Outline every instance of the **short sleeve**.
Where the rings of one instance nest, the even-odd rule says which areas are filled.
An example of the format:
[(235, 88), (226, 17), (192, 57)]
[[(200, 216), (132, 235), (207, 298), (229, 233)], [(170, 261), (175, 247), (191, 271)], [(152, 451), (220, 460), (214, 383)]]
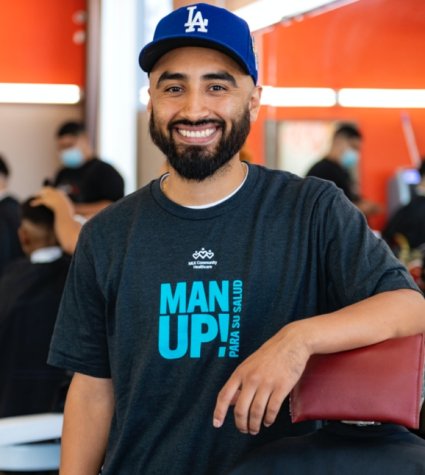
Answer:
[(61, 302), (49, 352), (48, 363), (62, 368), (96, 377), (110, 378), (110, 369), (108, 353), (106, 321), (106, 300), (99, 285), (89, 241), (89, 235), (84, 227), (81, 233), (79, 243), (72, 261)]
[(343, 194), (340, 190), (335, 190), (333, 186), (327, 191), (331, 193), (331, 200), (325, 200), (326, 206), (322, 204), (317, 221), (320, 229), (318, 243), (322, 250), (321, 254), (323, 274), (327, 297), (335, 309), (347, 304), (351, 304), (377, 293), (400, 289), (408, 289), (419, 290), (406, 269), (395, 257), (385, 242), (371, 231), (364, 216)]

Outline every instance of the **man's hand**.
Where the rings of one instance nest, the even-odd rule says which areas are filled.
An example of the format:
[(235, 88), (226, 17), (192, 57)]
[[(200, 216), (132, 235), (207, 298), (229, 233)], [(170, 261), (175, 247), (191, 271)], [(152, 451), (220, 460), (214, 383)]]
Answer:
[(73, 204), (66, 194), (62, 190), (51, 187), (46, 186), (41, 189), (37, 195), (31, 202), (31, 206), (36, 206), (43, 205), (49, 208), (55, 213), (62, 213), (70, 216), (74, 216), (74, 208)]
[(220, 392), (218, 396), (213, 418), (213, 425), (218, 428), (222, 425), (230, 406), (234, 405), (235, 426), (243, 433), (258, 434), (262, 423), (267, 427), (273, 424), (284, 400), (299, 379), (311, 354), (296, 329), (298, 322), (294, 322), (281, 330), (238, 366)]

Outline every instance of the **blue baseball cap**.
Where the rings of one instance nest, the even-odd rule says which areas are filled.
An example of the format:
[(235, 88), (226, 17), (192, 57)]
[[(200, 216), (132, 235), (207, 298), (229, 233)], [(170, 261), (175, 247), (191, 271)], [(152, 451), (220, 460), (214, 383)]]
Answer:
[(139, 64), (145, 72), (150, 73), (158, 59), (170, 50), (186, 46), (197, 46), (215, 49), (229, 56), (239, 64), (247, 74), (251, 76), (256, 85), (258, 77), (257, 63), (251, 34), (247, 22), (226, 9), (203, 3), (199, 3), (177, 9), (161, 19), (156, 28), (153, 40), (142, 49), (139, 56)]

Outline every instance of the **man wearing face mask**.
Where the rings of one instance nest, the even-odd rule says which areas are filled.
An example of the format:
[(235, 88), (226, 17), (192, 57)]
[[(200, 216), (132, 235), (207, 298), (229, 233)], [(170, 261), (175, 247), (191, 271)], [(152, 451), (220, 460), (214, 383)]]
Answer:
[(63, 190), (75, 204), (75, 213), (89, 218), (108, 205), (124, 196), (124, 183), (123, 179), (116, 169), (109, 164), (95, 157), (84, 126), (83, 122), (65, 122), (58, 130), (56, 136), (59, 152), (59, 156), (63, 166), (58, 172), (53, 182), (53, 186)]
[(306, 176), (314, 176), (334, 182), (357, 207), (367, 216), (375, 214), (380, 210), (378, 205), (362, 198), (357, 192), (355, 183), (352, 176), (352, 172), (358, 164), (362, 137), (360, 132), (355, 126), (346, 123), (338, 125), (334, 133), (330, 149), (327, 155), (311, 167)]

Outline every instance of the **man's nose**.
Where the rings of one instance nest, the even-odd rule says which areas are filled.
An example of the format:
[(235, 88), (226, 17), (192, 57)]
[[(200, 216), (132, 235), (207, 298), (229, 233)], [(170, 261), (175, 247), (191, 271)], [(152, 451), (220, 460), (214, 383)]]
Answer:
[(203, 119), (208, 117), (210, 111), (208, 106), (208, 102), (204, 95), (198, 91), (191, 91), (186, 94), (184, 106), (182, 111), (182, 115), (190, 121), (195, 122), (198, 120)]

